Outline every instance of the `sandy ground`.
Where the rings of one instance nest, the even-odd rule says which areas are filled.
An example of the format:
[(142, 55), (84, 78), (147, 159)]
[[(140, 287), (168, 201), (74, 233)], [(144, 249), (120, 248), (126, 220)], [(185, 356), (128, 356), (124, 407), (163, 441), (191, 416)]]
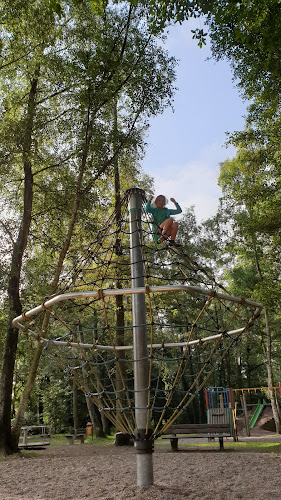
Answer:
[[(204, 499), (213, 500), (238, 500), (281, 500), (280, 478), (281, 470), (281, 454), (277, 452), (263, 453), (248, 449), (244, 451), (227, 450), (220, 452), (218, 448), (213, 449), (195, 447), (185, 447), (179, 443), (180, 452), (172, 453), (168, 444), (157, 445), (153, 457), (154, 485), (144, 490), (136, 487), (136, 455), (133, 447), (115, 447), (111, 445), (100, 447), (79, 444), (49, 447), (35, 452), (26, 452), (18, 457), (11, 457), (0, 462), (0, 500), (80, 500), (84, 499), (103, 500), (130, 500), (135, 498), (139, 500), (176, 500), (186, 498), (192, 500)], [(260, 441), (281, 441), (281, 438), (266, 433), (263, 437), (252, 436), (243, 440)]]

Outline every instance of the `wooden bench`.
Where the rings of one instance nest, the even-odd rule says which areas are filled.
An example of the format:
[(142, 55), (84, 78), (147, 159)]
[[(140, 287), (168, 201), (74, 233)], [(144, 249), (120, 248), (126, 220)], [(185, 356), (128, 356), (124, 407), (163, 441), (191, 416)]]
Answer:
[(220, 446), (220, 450), (224, 450), (223, 441), (224, 437), (233, 437), (233, 433), (230, 424), (226, 423), (219, 424), (176, 424), (172, 425), (165, 430), (163, 434), (165, 435), (169, 435), (169, 437), (163, 437), (163, 439), (170, 439), (171, 447), (173, 451), (178, 451), (178, 435), (182, 435), (180, 439), (196, 438), (206, 438), (206, 437), (211, 439), (218, 438)]
[(73, 429), (73, 433), (65, 436), (67, 439), (70, 445), (73, 445), (75, 440), (80, 440), (80, 444), (84, 444), (84, 441), (86, 437), (86, 429), (84, 428), (80, 428), (82, 429)]

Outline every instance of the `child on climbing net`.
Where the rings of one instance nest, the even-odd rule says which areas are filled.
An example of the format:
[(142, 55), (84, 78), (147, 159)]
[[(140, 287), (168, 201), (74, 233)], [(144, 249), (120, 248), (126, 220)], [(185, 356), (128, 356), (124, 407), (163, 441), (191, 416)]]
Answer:
[(153, 228), (154, 238), (157, 243), (165, 241), (170, 235), (169, 246), (177, 248), (181, 245), (177, 243), (175, 241), (178, 229), (178, 223), (173, 220), (172, 215), (180, 214), (182, 210), (178, 203), (177, 203), (173, 197), (169, 200), (174, 203), (176, 207), (175, 209), (169, 209), (165, 206), (166, 204), (166, 198), (162, 195), (158, 195), (154, 201), (155, 207), (151, 206), (151, 202), (154, 196), (150, 196), (148, 201), (146, 205), (146, 211), (152, 214), (153, 220)]

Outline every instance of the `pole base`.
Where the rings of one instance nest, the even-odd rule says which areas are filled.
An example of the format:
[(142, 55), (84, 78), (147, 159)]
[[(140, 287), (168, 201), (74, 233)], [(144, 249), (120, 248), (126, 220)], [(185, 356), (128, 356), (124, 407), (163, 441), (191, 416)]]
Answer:
[(146, 435), (146, 430), (144, 429), (137, 429), (139, 430), (135, 430), (134, 435), (135, 440), (134, 444), (136, 451), (137, 454), (149, 454), (153, 453), (154, 449), (154, 440), (152, 437), (153, 433), (153, 429), (148, 429), (148, 433)]

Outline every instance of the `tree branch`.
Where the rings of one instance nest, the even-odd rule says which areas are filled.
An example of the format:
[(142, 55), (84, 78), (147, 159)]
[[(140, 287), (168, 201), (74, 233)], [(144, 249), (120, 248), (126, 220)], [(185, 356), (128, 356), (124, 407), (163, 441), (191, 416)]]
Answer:
[(50, 99), (65, 92), (71, 88), (72, 87), (67, 87), (65, 88), (55, 92), (47, 97), (46, 97), (43, 99), (37, 102), (37, 105), (42, 104), (44, 102), (45, 102)]

